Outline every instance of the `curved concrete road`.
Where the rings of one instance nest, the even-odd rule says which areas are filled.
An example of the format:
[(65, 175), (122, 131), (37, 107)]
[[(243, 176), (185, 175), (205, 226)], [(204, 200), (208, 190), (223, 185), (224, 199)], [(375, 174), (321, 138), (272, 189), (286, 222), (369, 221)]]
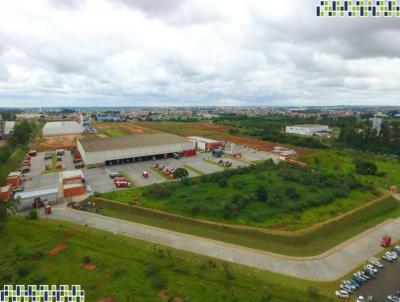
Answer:
[(395, 241), (400, 240), (400, 219), (390, 220), (367, 231), (321, 255), (314, 257), (307, 257), (299, 258), (280, 255), (199, 237), (145, 225), (66, 208), (54, 208), (53, 213), (47, 217), (52, 219), (68, 221), (115, 233), (124, 235), (162, 245), (228, 261), (243, 265), (304, 279), (319, 281), (332, 281), (340, 278), (374, 256), (382, 250), (379, 243), (383, 235), (390, 234)]

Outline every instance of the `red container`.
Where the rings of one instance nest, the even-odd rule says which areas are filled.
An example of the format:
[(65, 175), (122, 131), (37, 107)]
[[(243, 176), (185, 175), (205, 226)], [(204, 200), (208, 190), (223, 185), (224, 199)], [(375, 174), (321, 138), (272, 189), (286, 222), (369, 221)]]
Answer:
[(70, 197), (77, 196), (85, 194), (85, 187), (84, 189), (83, 185), (79, 185), (81, 186), (65, 187), (64, 186), (63, 193), (64, 193), (64, 197)]
[(0, 201), (7, 201), (11, 199), (12, 195), (12, 189), (10, 185), (7, 185), (7, 186), (0, 188)]
[(80, 159), (81, 157), (81, 156), (80, 152), (76, 150), (74, 153), (73, 157), (75, 158), (73, 159)]
[(381, 246), (387, 248), (385, 247), (389, 247), (391, 244), (391, 237), (386, 235), (386, 236), (383, 237), (381, 241)]
[(48, 215), (50, 215), (52, 211), (52, 208), (50, 206), (46, 206), (45, 209), (45, 213)]
[(8, 177), (7, 178), (7, 185), (10, 185), (12, 187), (19, 187), (21, 183), (21, 178), (18, 176), (10, 176)]

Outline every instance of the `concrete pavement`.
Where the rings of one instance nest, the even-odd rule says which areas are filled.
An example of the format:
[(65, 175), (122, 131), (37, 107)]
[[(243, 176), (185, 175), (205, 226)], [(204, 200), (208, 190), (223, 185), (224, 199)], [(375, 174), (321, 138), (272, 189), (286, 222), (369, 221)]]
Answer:
[(304, 257), (300, 258), (285, 256), (217, 241), (136, 223), (66, 208), (54, 208), (53, 214), (47, 216), (52, 219), (62, 220), (84, 225), (103, 230), (136, 238), (142, 240), (175, 248), (248, 266), (300, 278), (317, 281), (332, 281), (338, 279), (375, 255), (383, 249), (378, 244), (383, 235), (390, 234), (395, 242), (400, 240), (400, 218), (377, 226), (329, 251), (315, 257)]

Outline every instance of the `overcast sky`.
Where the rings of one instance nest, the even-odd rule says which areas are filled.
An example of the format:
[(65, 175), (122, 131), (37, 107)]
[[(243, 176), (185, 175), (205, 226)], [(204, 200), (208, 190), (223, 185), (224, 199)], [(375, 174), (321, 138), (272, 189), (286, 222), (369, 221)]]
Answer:
[(33, 0), (1, 0), (0, 17), (0, 106), (76, 106), (165, 105), (340, 105), (400, 105), (400, 18), (323, 18), (315, 16), (316, 0), (89, 0)]

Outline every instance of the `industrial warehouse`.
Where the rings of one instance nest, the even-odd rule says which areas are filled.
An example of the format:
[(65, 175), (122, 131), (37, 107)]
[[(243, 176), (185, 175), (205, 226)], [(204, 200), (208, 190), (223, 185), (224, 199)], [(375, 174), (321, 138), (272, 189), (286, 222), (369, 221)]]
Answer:
[(86, 166), (93, 166), (110, 165), (138, 161), (146, 159), (150, 159), (167, 158), (179, 154), (185, 156), (196, 155), (193, 142), (179, 136), (165, 133), (154, 133), (150, 134), (142, 134), (123, 137), (105, 138), (86, 138), (77, 140), (77, 147)]

